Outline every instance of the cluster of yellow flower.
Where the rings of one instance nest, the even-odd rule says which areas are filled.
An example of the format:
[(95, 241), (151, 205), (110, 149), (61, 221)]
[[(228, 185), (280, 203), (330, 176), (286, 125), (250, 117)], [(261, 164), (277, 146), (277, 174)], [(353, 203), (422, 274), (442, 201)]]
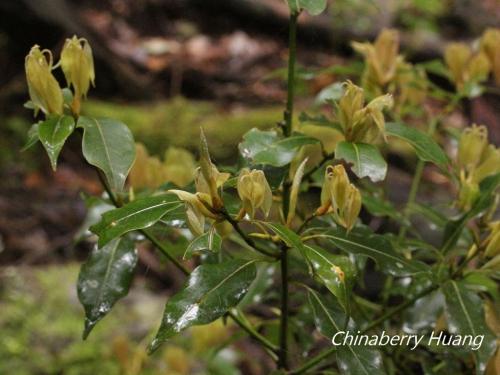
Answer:
[(316, 215), (320, 216), (328, 213), (332, 213), (335, 221), (340, 225), (344, 227), (348, 230), (352, 229), (359, 215), (362, 203), (361, 199), (361, 195), (358, 189), (350, 182), (343, 165), (327, 166), (325, 173), (325, 177), (321, 193), (321, 205), (316, 211)]
[(385, 138), (385, 121), (383, 113), (384, 108), (390, 108), (393, 104), (392, 96), (388, 94), (377, 97), (364, 106), (365, 98), (363, 89), (355, 85), (350, 81), (345, 82), (345, 91), (337, 106), (337, 117), (346, 140), (352, 142), (359, 142), (372, 143), (381, 138)]
[(71, 109), (74, 114), (79, 114), (81, 98), (86, 96), (90, 86), (94, 84), (95, 75), (93, 62), (92, 51), (86, 39), (74, 37), (66, 40), (61, 55), (60, 62), (54, 66), (52, 52), (47, 49), (41, 50), (38, 45), (33, 46), (25, 60), (25, 69), (30, 97), (35, 110), (36, 115), (40, 109), (44, 114), (63, 114), (64, 103), (63, 94), (60, 86), (51, 71), (60, 65), (63, 71), (68, 87), (73, 87), (73, 99), (71, 105)]
[(500, 45), (500, 29), (494, 29), (492, 28), (485, 31), (480, 41), (480, 48), (475, 52), (470, 46), (464, 43), (452, 43), (448, 45), (445, 51), (445, 62), (450, 71), (450, 75), (458, 90), (462, 90), (467, 85), (473, 83), (478, 83), (487, 79), (491, 70), (495, 78), (496, 83), (500, 85), (500, 50), (498, 46)]
[(397, 30), (393, 29), (383, 29), (373, 43), (364, 42), (366, 43), (352, 42), (353, 49), (363, 55), (365, 59), (365, 67), (362, 78), (362, 85), (371, 97), (379, 96), (383, 93), (389, 93), (394, 95), (395, 101), (395, 109), (398, 110), (404, 105), (417, 105), (425, 99), (427, 88), (427, 79), (424, 71), (405, 61), (403, 56), (399, 54), (399, 34)]

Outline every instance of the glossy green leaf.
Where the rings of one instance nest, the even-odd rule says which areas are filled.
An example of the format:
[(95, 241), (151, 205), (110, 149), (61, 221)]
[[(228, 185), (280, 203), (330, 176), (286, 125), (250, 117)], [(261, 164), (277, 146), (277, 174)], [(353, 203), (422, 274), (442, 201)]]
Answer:
[(121, 122), (112, 119), (80, 117), (78, 121), (78, 127), (82, 127), (84, 130), (82, 145), (82, 151), (87, 162), (103, 171), (112, 190), (120, 191), (123, 188), (125, 181), (135, 159), (135, 146), (133, 137), (131, 132), (126, 125)]
[(482, 344), (479, 349), (473, 351), (472, 348), (469, 348), (475, 356), (476, 362), (476, 374), (480, 375), (484, 373), (488, 361), (495, 351), (496, 345), (496, 340), (494, 336), (487, 327), (484, 316), (483, 303), (480, 297), (476, 294), (466, 289), (465, 285), (460, 282), (451, 280), (442, 285), (442, 290), (445, 296), (448, 321), (448, 328), (451, 334), (456, 335), (470, 335), (474, 338), (480, 335), (484, 336)]
[(314, 322), (317, 329), (323, 336), (329, 340), (331, 340), (335, 333), (345, 330), (348, 317), (343, 310), (341, 306), (331, 299), (325, 298), (312, 289), (308, 288), (308, 299), (314, 315)]
[(430, 268), (425, 264), (416, 260), (410, 260), (397, 253), (394, 249), (390, 241), (383, 236), (369, 233), (355, 229), (348, 233), (343, 229), (338, 228), (330, 229), (320, 236), (327, 239), (334, 245), (340, 249), (349, 253), (354, 254), (366, 255), (377, 262), (381, 270), (386, 271), (391, 274), (397, 276), (411, 275), (423, 272), (430, 272)]
[(137, 253), (134, 242), (127, 238), (123, 237), (113, 241), (106, 246), (99, 249), (95, 247), (87, 261), (82, 266), (79, 274), (77, 286), (78, 297), (85, 310), (86, 315), (83, 336), (85, 339), (99, 320), (103, 318), (111, 309), (116, 302), (127, 294), (133, 277), (133, 272), (137, 262)]
[(163, 194), (156, 196), (152, 196), (135, 200), (119, 208), (104, 213), (100, 222), (90, 228), (91, 231), (99, 236), (99, 246), (103, 246), (113, 239), (133, 230), (144, 229), (152, 226), (161, 219), (167, 220), (184, 219), (184, 203), (178, 200), (176, 196), (172, 194)]
[(264, 225), (271, 229), (288, 247), (296, 249), (305, 257), (305, 248), (301, 238), (299, 235), (284, 225), (282, 224), (266, 222), (260, 222)]
[(247, 292), (256, 275), (255, 260), (244, 260), (236, 259), (217, 264), (205, 264), (198, 267), (192, 272), (186, 284), (182, 290), (170, 298), (167, 302), (159, 331), (149, 347), (150, 352), (156, 350), (162, 343), (172, 336), (191, 326), (207, 324), (223, 316), (231, 308), (237, 305)]
[(263, 164), (277, 167), (281, 167), (290, 163), (300, 147), (308, 144), (319, 143), (317, 139), (307, 136), (298, 134), (294, 134), (290, 137), (281, 139), (275, 131), (262, 131), (255, 128), (245, 134), (243, 138), (243, 142), (239, 144), (239, 149), (242, 156), (254, 164)]
[[(382, 358), (379, 352), (371, 348), (364, 346), (337, 345), (335, 350), (338, 367), (343, 375), (385, 375), (383, 368)], [(356, 330), (351, 323), (348, 328), (344, 326), (347, 318), (339, 306), (324, 298), (310, 288), (308, 294), (309, 301), (313, 311), (315, 324), (319, 332), (329, 340), (333, 338), (336, 333), (348, 330), (353, 334)]]
[(397, 137), (406, 141), (414, 148), (417, 155), (421, 160), (435, 163), (442, 166), (448, 164), (448, 158), (440, 146), (428, 135), (412, 127), (399, 123), (392, 122), (386, 124), (386, 134), (388, 135)]
[(208, 231), (197, 237), (190, 243), (186, 250), (184, 255), (184, 259), (190, 259), (193, 255), (208, 251), (216, 253), (221, 250), (222, 243), (222, 239), (215, 229), (215, 227), (211, 227)]
[(487, 209), (494, 202), (494, 194), (500, 185), (500, 173), (495, 175), (486, 177), (480, 184), (480, 194), (470, 210), (465, 213), (459, 218), (455, 220), (450, 220), (445, 227), (441, 249), (442, 253), (446, 253), (455, 246), (461, 235), (463, 230), (468, 222), (469, 221)]
[(52, 169), (55, 171), (57, 167), (57, 160), (60, 152), (66, 140), (71, 134), (75, 127), (74, 119), (69, 116), (51, 116), (46, 120), (38, 124), (38, 136), (48, 155), (50, 160)]
[(343, 159), (348, 163), (352, 164), (352, 170), (359, 178), (368, 177), (375, 182), (384, 180), (387, 172), (387, 164), (377, 147), (370, 144), (341, 141), (337, 144), (335, 152), (335, 159)]
[(322, 13), (326, 8), (327, 4), (327, 0), (288, 0), (289, 7), (292, 13), (296, 13), (302, 10), (306, 10), (309, 14), (314, 16)]
[(356, 273), (355, 267), (347, 256), (337, 255), (331, 253), (319, 247), (305, 245), (305, 254), (312, 267), (315, 274), (330, 291), (335, 295), (346, 312), (349, 314), (352, 288), (354, 284)]
[(27, 139), (25, 144), (22, 149), (22, 151), (24, 151), (30, 148), (36, 144), (39, 140), (38, 128), (41, 121), (40, 122), (33, 124), (30, 128), (27, 133)]

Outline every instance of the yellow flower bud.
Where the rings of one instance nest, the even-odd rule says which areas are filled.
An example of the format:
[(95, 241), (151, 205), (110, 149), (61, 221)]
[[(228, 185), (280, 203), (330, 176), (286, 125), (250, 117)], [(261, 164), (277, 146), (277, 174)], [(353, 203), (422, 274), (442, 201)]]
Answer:
[[(196, 191), (202, 193), (212, 195), (212, 190), (210, 187), (212, 182), (209, 183), (205, 178), (205, 174), (203, 174), (202, 168), (198, 167), (195, 171), (195, 176), (194, 180), (195, 180)], [(221, 187), (228, 179), (231, 175), (228, 173), (223, 173), (219, 172), (215, 165), (211, 164), (209, 168), (211, 169), (210, 178), (213, 183), (215, 187), (216, 194), (218, 195), (217, 189)]]
[(391, 29), (383, 29), (373, 44), (369, 43), (361, 43), (353, 42), (352, 46), (354, 50), (364, 55), (366, 67), (363, 76), (363, 81), (370, 82), (377, 86), (382, 87), (389, 83), (394, 77), (399, 59), (398, 55), (399, 45), (399, 35), (397, 30)]
[(86, 39), (74, 36), (70, 39), (66, 39), (61, 55), (61, 67), (65, 76), (68, 86), (73, 86), (76, 98), (86, 97), (88, 91), (91, 83), (94, 85), (95, 76), (93, 59), (91, 47), (90, 46)]
[(467, 79), (474, 81), (482, 81), (487, 79), (489, 73), (491, 68), (490, 63), (485, 53), (479, 53), (470, 59), (467, 71)]
[(338, 107), (338, 118), (341, 126), (344, 132), (352, 125), (354, 117), (356, 112), (360, 111), (363, 107), (364, 102), (364, 98), (363, 89), (357, 86), (350, 81), (345, 82), (345, 89), (344, 93), (339, 102)]
[(319, 216), (328, 213), (333, 213), (335, 221), (340, 225), (344, 227), (348, 230), (352, 229), (356, 221), (361, 209), (361, 195), (359, 191), (354, 185), (350, 183), (347, 174), (343, 165), (327, 166), (325, 173), (325, 178), (321, 194), (321, 205), (315, 213)]
[(291, 224), (295, 214), (298, 198), (300, 186), (304, 172), (304, 170), (308, 160), (306, 157), (299, 166), (296, 171), (292, 182), (292, 186), (290, 192), (290, 198), (289, 209), (288, 214), (286, 220), (287, 225)]
[(489, 224), (490, 231), (491, 231), (486, 240), (487, 246), (486, 244), (485, 256), (489, 257), (493, 257), (500, 254), (500, 221), (496, 221)]
[(358, 217), (362, 206), (361, 195), (358, 189), (352, 184), (350, 184), (347, 190), (346, 200), (343, 207), (342, 213), (343, 225), (348, 231), (352, 229)]
[(500, 86), (500, 29), (496, 28), (488, 28), (484, 33), (481, 40), (481, 48), (488, 58), (494, 75), (496, 84)]
[(373, 99), (363, 110), (356, 112), (352, 126), (349, 132), (346, 133), (346, 140), (353, 142), (360, 142), (371, 143), (377, 140), (381, 135), (385, 140), (385, 121), (383, 111), (384, 107), (392, 107), (393, 103), (392, 95), (386, 94)]
[(475, 201), (479, 195), (479, 184), (471, 180), (470, 178), (465, 180), (463, 172), (461, 178), (460, 188), (458, 200), (458, 205), (464, 212), (470, 209)]
[(238, 178), (237, 185), (238, 194), (243, 204), (243, 208), (248, 215), (252, 218), (255, 216), (256, 210), (260, 208), (266, 217), (269, 215), (272, 203), (272, 192), (263, 172), (260, 170), (250, 170), (246, 168), (242, 169)]
[(480, 163), (477, 167), (472, 174), (472, 179), (478, 183), (488, 176), (495, 174), (500, 172), (500, 149), (492, 145), (488, 145), (482, 153)]
[(464, 85), (470, 82), (479, 82), (486, 79), (490, 70), (490, 63), (486, 54), (482, 52), (480, 52), (474, 55), (469, 47), (463, 43), (450, 43), (445, 50), (445, 61), (450, 71), (451, 77), (457, 88), (462, 89)]
[(471, 50), (466, 44), (462, 43), (451, 43), (446, 47), (444, 56), (445, 62), (449, 69), (453, 80), (458, 87), (462, 87), (464, 83), (464, 71), (466, 70), (467, 64), (472, 54)]
[(482, 155), (488, 144), (488, 129), (484, 126), (478, 126), (474, 124), (472, 127), (469, 127), (464, 130), (460, 138), (459, 142), (457, 159), (459, 167), (463, 168), (467, 171), (473, 170), (479, 163)]
[(210, 194), (215, 208), (219, 208), (222, 207), (222, 201), (219, 195), (218, 188), (231, 176), (227, 173), (220, 173), (212, 162), (209, 153), (207, 141), (202, 128), (200, 130), (200, 144), (199, 148), (200, 152), (200, 166), (195, 177), (195, 181), (198, 193), (199, 192)]
[(180, 190), (169, 190), (169, 192), (176, 194), (178, 198), (186, 203), (186, 211), (188, 226), (194, 235), (198, 236), (204, 233), (205, 217), (213, 219), (218, 219), (218, 216), (211, 211), (212, 203), (210, 195), (202, 193), (198, 193), (194, 194)]
[(62, 92), (58, 83), (51, 71), (53, 63), (52, 55), (49, 50), (40, 50), (39, 45), (34, 45), (25, 59), (25, 69), (30, 98), (35, 108), (35, 115), (40, 109), (46, 114), (63, 114), (63, 99)]

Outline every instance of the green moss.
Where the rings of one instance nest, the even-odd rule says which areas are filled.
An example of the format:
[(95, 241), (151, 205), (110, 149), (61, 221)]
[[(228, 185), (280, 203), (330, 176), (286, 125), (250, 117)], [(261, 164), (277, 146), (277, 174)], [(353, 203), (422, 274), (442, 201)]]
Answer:
[(146, 144), (152, 153), (161, 154), (169, 145), (185, 147), (193, 151), (197, 151), (199, 136), (199, 130), (202, 126), (211, 145), (211, 153), (216, 159), (227, 160), (237, 154), (236, 146), (245, 132), (254, 127), (266, 128), (273, 126), (282, 116), (280, 108), (274, 107), (251, 109), (240, 109), (228, 111), (223, 110), (208, 102), (193, 102), (179, 97), (169, 101), (138, 105), (126, 104), (116, 104), (107, 102), (93, 101), (86, 102), (84, 106), (84, 113), (90, 116), (111, 117), (122, 121), (130, 127), (137, 140)]
[[(214, 353), (211, 346), (204, 347), (202, 352), (193, 349), (195, 337), (189, 331), (172, 339), (152, 356), (146, 356), (146, 348), (157, 328), (162, 315), (165, 299), (164, 295), (152, 293), (137, 279), (128, 296), (115, 305), (113, 309), (95, 328), (87, 340), (82, 340), (84, 313), (76, 295), (76, 282), (80, 265), (76, 264), (42, 267), (12, 267), (0, 269), (0, 374), (30, 375), (35, 374), (62, 374), (67, 375), (96, 374), (117, 375), (125, 373), (124, 368), (131, 374), (148, 375), (164, 373), (169, 363), (166, 357), (169, 346), (184, 348), (189, 361), (201, 371), (196, 374), (204, 374), (203, 368), (231, 368), (231, 371), (210, 371), (211, 375), (237, 373), (231, 362)], [(221, 336), (220, 331), (227, 328), (208, 325), (200, 328), (205, 332), (203, 337)]]

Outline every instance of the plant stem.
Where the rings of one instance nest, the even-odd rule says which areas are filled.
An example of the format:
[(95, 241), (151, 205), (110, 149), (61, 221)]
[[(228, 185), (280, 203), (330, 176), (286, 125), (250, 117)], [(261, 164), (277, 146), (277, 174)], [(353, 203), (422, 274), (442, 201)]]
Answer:
[(239, 225), (238, 221), (231, 217), (229, 213), (225, 210), (222, 210), (222, 214), (227, 221), (231, 224), (233, 228), (240, 236), (245, 242), (248, 245), (254, 249), (258, 252), (262, 254), (275, 259), (279, 258), (278, 255), (271, 252), (266, 249), (259, 247), (252, 238), (246, 235)]
[(184, 275), (188, 276), (191, 272), (183, 265), (172, 255), (170, 254), (168, 249), (161, 242), (161, 241), (147, 231), (145, 230), (140, 230), (138, 231), (142, 234), (156, 247), (179, 269)]
[(288, 369), (287, 353), (288, 351), (288, 315), (289, 313), (288, 302), (288, 249), (285, 245), (283, 245), (280, 259), (281, 273), (281, 308), (280, 331), (280, 346), (278, 367), (281, 368)]
[[(432, 285), (432, 286), (424, 290), (412, 298), (404, 302), (391, 310), (377, 319), (375, 320), (361, 331), (360, 334), (363, 334), (371, 330), (401, 311), (412, 305), (419, 299), (427, 295), (436, 290), (440, 286), (436, 285)], [(307, 362), (299, 368), (289, 373), (291, 375), (301, 374), (313, 367), (334, 353), (338, 349), (335, 347), (333, 347), (324, 351)]]
[[(288, 246), (282, 246), (280, 257), (281, 279), (281, 308), (280, 331), (280, 346), (278, 364), (278, 368), (283, 369), (288, 369), (288, 316), (289, 312), (288, 305)], [(287, 97), (286, 108), (284, 114), (284, 122), (283, 133), (285, 137), (291, 136), (293, 125), (294, 96), (295, 74), (296, 50), (296, 40), (298, 12), (292, 12), (290, 16), (289, 27), (289, 49), (288, 68), (287, 91)], [(285, 178), (283, 185), (283, 195), (282, 208), (284, 218), (288, 217), (291, 183)]]
[(289, 137), (292, 132), (293, 115), (294, 105), (295, 73), (296, 51), (296, 41), (297, 21), (299, 14), (294, 12), (290, 15), (289, 30), (289, 51), (288, 66), (287, 89), (287, 96), (286, 109), (284, 115), (285, 124), (284, 127), (284, 136)]

